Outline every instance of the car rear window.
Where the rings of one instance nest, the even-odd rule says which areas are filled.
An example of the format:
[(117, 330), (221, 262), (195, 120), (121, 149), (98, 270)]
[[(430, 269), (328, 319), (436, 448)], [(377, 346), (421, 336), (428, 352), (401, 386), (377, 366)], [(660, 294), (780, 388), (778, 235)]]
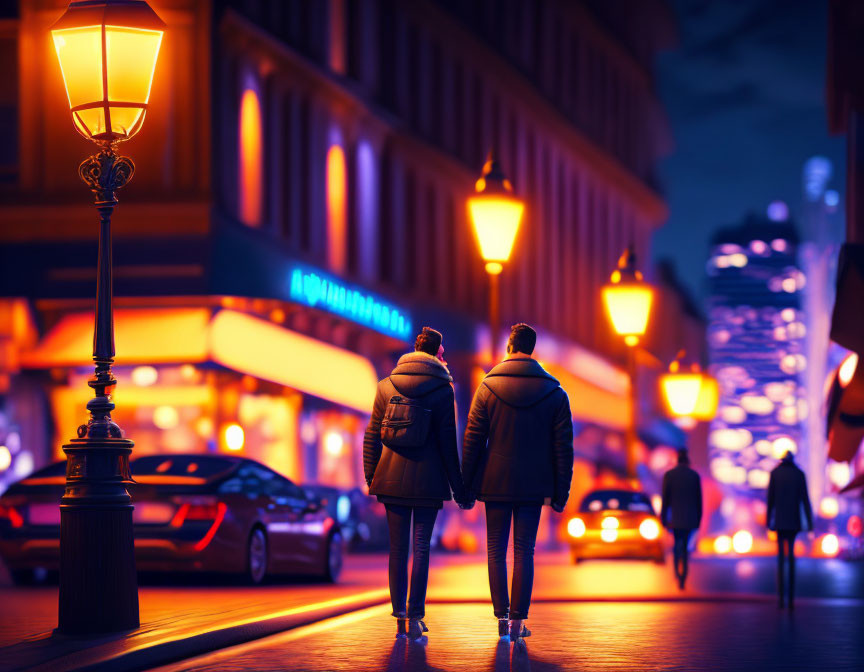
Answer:
[(237, 462), (230, 459), (208, 456), (186, 455), (174, 455), (158, 456), (154, 455), (137, 458), (131, 462), (131, 469), (133, 477), (140, 476), (180, 476), (206, 480), (223, 474), (231, 470)]
[(580, 508), (581, 512), (592, 512), (606, 510), (617, 510), (639, 512), (654, 512), (650, 499), (644, 493), (627, 491), (611, 491), (597, 491), (589, 494), (582, 501)]

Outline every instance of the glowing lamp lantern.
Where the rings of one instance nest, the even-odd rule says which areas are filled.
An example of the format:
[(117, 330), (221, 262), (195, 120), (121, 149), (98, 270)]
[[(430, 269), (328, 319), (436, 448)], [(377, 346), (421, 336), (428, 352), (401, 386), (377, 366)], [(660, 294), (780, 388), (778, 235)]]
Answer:
[(73, 0), (67, 10), (50, 29), (60, 65), (75, 128), (85, 137), (99, 143), (110, 144), (129, 139), (139, 131), (143, 123), (149, 101), (151, 86), (165, 25), (144, 0), (106, 0), (100, 3), (89, 0)]
[(503, 270), (503, 264), (509, 260), (524, 212), (524, 203), (514, 196), (512, 185), (504, 173), (499, 163), (490, 152), (480, 177), (475, 184), (475, 194), (469, 198), (467, 204), (468, 212), (490, 282), (489, 301), (490, 345), (490, 360), (496, 361), (496, 344), (499, 333), (499, 288), (498, 277)]
[(672, 417), (689, 417), (693, 415), (701, 389), (703, 377), (700, 370), (680, 371), (680, 360), (677, 359), (670, 364), (669, 372), (660, 378), (660, 383), (667, 410)]
[(614, 329), (617, 334), (624, 337), (625, 343), (629, 346), (635, 346), (646, 332), (654, 295), (653, 287), (644, 282), (642, 273), (635, 268), (635, 254), (632, 248), (628, 248), (619, 258), (618, 267), (611, 275), (610, 282), (603, 287), (602, 292), (604, 306)]
[(703, 372), (701, 384), (698, 397), (692, 415), (693, 418), (700, 421), (712, 421), (716, 415), (719, 403), (719, 385), (717, 380), (711, 376)]
[(476, 194), (468, 199), (468, 210), (482, 258), (486, 263), (486, 270), (491, 276), (502, 273), (504, 263), (509, 260), (517, 233), (524, 213), (524, 203), (514, 196), (512, 185), (505, 175), (498, 161), (490, 154), (483, 168), (483, 173), (475, 185)]

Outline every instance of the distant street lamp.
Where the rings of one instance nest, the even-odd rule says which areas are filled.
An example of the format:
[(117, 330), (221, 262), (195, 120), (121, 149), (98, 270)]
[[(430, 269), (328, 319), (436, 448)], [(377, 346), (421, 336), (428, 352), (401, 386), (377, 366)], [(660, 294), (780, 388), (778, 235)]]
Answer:
[(605, 308), (613, 328), (618, 335), (623, 337), (628, 349), (628, 371), (630, 382), (630, 393), (631, 411), (627, 431), (626, 442), (627, 478), (636, 479), (636, 468), (638, 413), (637, 371), (635, 350), (641, 338), (646, 332), (654, 296), (654, 290), (649, 284), (645, 283), (641, 272), (635, 268), (635, 253), (632, 247), (628, 247), (620, 257), (617, 268), (612, 274), (609, 283), (603, 286), (602, 295)]
[(717, 381), (703, 371), (694, 363), (689, 370), (681, 370), (681, 360), (685, 354), (682, 350), (670, 365), (668, 372), (660, 377), (660, 385), (667, 412), (671, 417), (694, 421), (707, 421), (713, 419), (716, 413), (719, 399), (719, 391)]
[(505, 175), (498, 161), (490, 151), (482, 175), (475, 184), (476, 194), (468, 199), (468, 210), (475, 234), (490, 282), (489, 305), (490, 338), (491, 344), (491, 360), (494, 364), (496, 358), (496, 344), (500, 328), (499, 303), (499, 286), (498, 277), (503, 270), (503, 264), (509, 260), (524, 211), (524, 203), (513, 195), (513, 187)]
[(153, 75), (165, 25), (144, 0), (74, 0), (51, 29), (76, 130), (99, 146), (99, 151), (79, 165), (79, 175), (93, 193), (100, 220), (93, 358), (96, 372), (88, 384), (96, 394), (87, 404), (90, 420), (77, 428), (78, 437), (63, 446), (67, 459), (66, 489), (61, 501), (59, 631), (72, 634), (106, 633), (138, 628), (139, 618), (131, 501), (125, 484), (131, 482), (129, 458), (133, 444), (109, 415), (115, 407), (110, 395), (116, 383), (111, 367), (115, 356), (112, 306), (113, 302), (110, 217), (117, 202), (114, 192), (129, 182), (135, 169), (131, 159), (117, 155), (116, 145), (139, 132), (147, 109)]

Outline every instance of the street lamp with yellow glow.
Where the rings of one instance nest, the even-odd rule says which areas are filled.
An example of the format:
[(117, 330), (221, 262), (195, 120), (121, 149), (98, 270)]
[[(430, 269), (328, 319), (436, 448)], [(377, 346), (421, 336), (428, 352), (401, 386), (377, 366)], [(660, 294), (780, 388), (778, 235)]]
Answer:
[(687, 369), (682, 368), (681, 361), (686, 353), (682, 350), (671, 364), (667, 373), (660, 377), (660, 385), (667, 412), (670, 417), (695, 421), (708, 421), (713, 419), (717, 410), (719, 399), (719, 388), (717, 380), (701, 370), (698, 364), (694, 363)]
[(602, 287), (603, 304), (610, 322), (615, 332), (624, 339), (627, 349), (628, 372), (630, 381), (630, 415), (626, 436), (627, 477), (634, 480), (637, 476), (636, 470), (638, 411), (637, 371), (635, 349), (647, 330), (654, 297), (653, 287), (644, 281), (642, 273), (636, 269), (635, 252), (631, 245), (622, 253), (608, 283)]
[(89, 635), (130, 630), (139, 626), (137, 579), (135, 565), (131, 499), (125, 485), (131, 482), (129, 459), (133, 445), (110, 416), (115, 407), (110, 394), (117, 383), (112, 371), (114, 357), (113, 300), (110, 221), (117, 200), (114, 193), (130, 180), (135, 170), (132, 160), (117, 154), (116, 145), (140, 131), (148, 106), (152, 81), (165, 25), (144, 0), (74, 0), (51, 30), (76, 131), (99, 146), (99, 151), (80, 164), (78, 174), (92, 192), (100, 218), (93, 358), (96, 371), (88, 383), (96, 395), (88, 402), (89, 420), (77, 428), (77, 437), (62, 447), (67, 456), (66, 490), (61, 500), (59, 619), (58, 632)]
[(496, 346), (499, 330), (499, 286), (498, 277), (503, 270), (503, 265), (509, 260), (524, 212), (524, 203), (514, 196), (512, 185), (491, 151), (484, 166), (482, 175), (475, 184), (476, 194), (468, 199), (468, 212), (490, 282), (490, 303), (489, 308), (491, 355), (492, 363), (496, 358)]

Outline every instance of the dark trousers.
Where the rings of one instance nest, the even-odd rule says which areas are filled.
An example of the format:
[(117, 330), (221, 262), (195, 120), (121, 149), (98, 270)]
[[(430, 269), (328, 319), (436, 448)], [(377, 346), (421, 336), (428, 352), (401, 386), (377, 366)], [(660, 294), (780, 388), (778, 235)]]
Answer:
[(687, 577), (688, 571), (689, 549), (689, 543), (693, 530), (687, 529), (672, 529), (674, 542), (673, 545), (673, 557), (675, 574), (681, 586), (683, 587)]
[(794, 547), (797, 531), (778, 530), (777, 532), (778, 564), (778, 597), (781, 604), (783, 603), (786, 593), (786, 583), (784, 580), (784, 565), (788, 565), (788, 603), (792, 605), (794, 598), (795, 572), (795, 558)]
[[(488, 570), (491, 594), (495, 616), (499, 618), (527, 619), (533, 585), (534, 565), (534, 553), (541, 512), (541, 504), (522, 504), (510, 502), (486, 502)], [(510, 608), (510, 598), (508, 594), (506, 557), (511, 526), (511, 518), (513, 522), (514, 540), (514, 568), (512, 584), (513, 609)]]
[[(411, 507), (385, 503), (389, 532), (390, 547), (389, 562), (389, 584), (393, 617), (423, 618), (425, 614), (425, 600), (428, 580), (431, 538), (438, 511), (436, 507)], [(408, 575), (409, 543), (412, 537), (412, 513), (413, 515), (413, 561), (410, 588), (410, 602), (408, 594)], [(406, 601), (408, 606), (406, 613)]]

